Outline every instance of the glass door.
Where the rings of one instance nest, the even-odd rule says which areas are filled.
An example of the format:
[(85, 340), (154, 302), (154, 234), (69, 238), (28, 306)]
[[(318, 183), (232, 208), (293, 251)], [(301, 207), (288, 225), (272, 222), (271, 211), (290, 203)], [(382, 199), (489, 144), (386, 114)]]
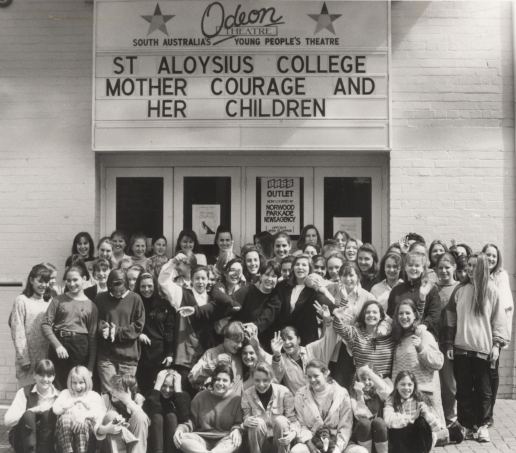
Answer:
[(143, 232), (147, 237), (150, 246), (152, 238), (163, 235), (168, 239), (167, 256), (171, 251), (173, 202), (172, 197), (172, 168), (111, 168), (107, 167), (106, 172), (106, 203), (102, 206), (104, 222), (104, 234), (109, 235), (116, 229), (122, 229), (130, 238), (134, 233)]
[(314, 212), (315, 224), (326, 240), (332, 238), (336, 231), (343, 229), (351, 236), (361, 240), (365, 243), (372, 243), (380, 254), (386, 246), (383, 241), (382, 231), (387, 231), (386, 224), (387, 219), (385, 203), (382, 203), (383, 198), (382, 167), (315, 167), (314, 178)]
[(215, 252), (213, 247), (216, 229), (220, 225), (228, 226), (232, 231), (234, 242), (234, 250), (238, 255), (241, 245), (241, 220), (242, 215), (241, 202), (241, 167), (174, 167), (174, 205), (175, 209), (174, 222), (174, 238), (177, 238), (182, 229), (190, 229), (195, 231), (206, 256), (213, 255)]

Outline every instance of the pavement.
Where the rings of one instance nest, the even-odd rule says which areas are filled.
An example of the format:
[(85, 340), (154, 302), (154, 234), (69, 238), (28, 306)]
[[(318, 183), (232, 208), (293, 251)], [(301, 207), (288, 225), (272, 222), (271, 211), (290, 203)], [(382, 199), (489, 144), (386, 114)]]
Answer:
[[(516, 400), (498, 400), (495, 407), (495, 426), (489, 429), (491, 442), (487, 443), (480, 443), (475, 440), (465, 441), (458, 445), (449, 445), (442, 447), (437, 447), (432, 451), (435, 453), (482, 452), (498, 453), (499, 452), (516, 452)], [(8, 439), (8, 430), (3, 424), (3, 418), (8, 406), (0, 405), (0, 420), (2, 423), (0, 426), (0, 453), (14, 453), (14, 450), (10, 447)]]

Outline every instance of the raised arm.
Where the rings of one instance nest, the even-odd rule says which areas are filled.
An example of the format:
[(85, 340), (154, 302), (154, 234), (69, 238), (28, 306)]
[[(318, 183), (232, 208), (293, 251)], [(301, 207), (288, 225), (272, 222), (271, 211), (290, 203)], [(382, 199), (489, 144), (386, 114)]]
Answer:
[(169, 260), (163, 267), (158, 278), (158, 282), (164, 294), (167, 299), (176, 309), (180, 307), (182, 302), (183, 293), (182, 288), (173, 281), (173, 280), (176, 275), (173, 259)]

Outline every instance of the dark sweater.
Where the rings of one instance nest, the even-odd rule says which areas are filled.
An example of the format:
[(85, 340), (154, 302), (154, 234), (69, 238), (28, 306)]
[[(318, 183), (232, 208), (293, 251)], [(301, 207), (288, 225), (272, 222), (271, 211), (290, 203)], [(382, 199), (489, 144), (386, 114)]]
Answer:
[[(421, 285), (421, 279), (400, 283), (393, 288), (389, 296), (388, 303), (387, 314), (392, 318), (396, 308), (401, 302), (407, 299), (412, 300), (417, 308), (419, 300), (419, 292)], [(426, 297), (422, 320), (421, 324), (426, 325), (428, 331), (432, 333), (437, 340), (438, 336), (438, 331), (441, 313), (441, 304), (438, 289), (434, 286)]]
[(241, 406), (241, 395), (234, 392), (231, 392), (222, 397), (215, 394), (210, 390), (204, 390), (197, 394), (192, 401), (189, 421), (185, 424), (190, 432), (194, 432), (200, 436), (212, 439), (221, 439), (227, 436), (234, 429), (239, 428), (243, 421), (243, 414)]
[(144, 402), (142, 408), (149, 418), (150, 420), (156, 414), (160, 414), (164, 417), (171, 413), (175, 414), (179, 424), (188, 422), (189, 417), (191, 400), (189, 394), (185, 392), (174, 393), (170, 398), (165, 399), (158, 390), (152, 389), (146, 393)]
[(153, 314), (152, 300), (143, 298), (142, 299), (145, 311), (145, 324), (142, 332), (152, 341), (150, 345), (141, 343), (141, 356), (138, 366), (149, 367), (160, 367), (163, 361), (167, 357), (173, 357), (175, 344), (174, 339), (175, 311), (168, 301), (158, 297), (155, 313)]
[[(142, 300), (139, 295), (129, 291), (125, 297), (121, 299), (114, 298), (109, 292), (104, 292), (97, 295), (95, 302), (97, 306), (99, 323), (98, 328), (98, 335), (97, 354), (98, 360), (109, 360), (116, 363), (124, 363), (137, 365), (140, 355), (140, 344), (139, 337), (143, 330), (145, 322), (145, 312)], [(116, 326), (114, 343), (110, 338), (104, 339), (102, 335), (103, 321)]]
[(371, 292), (372, 287), (381, 281), (377, 275), (364, 275), (361, 280), (360, 283), (363, 289), (364, 289), (369, 292)]
[(303, 288), (296, 303), (293, 311), (291, 311), (291, 303), (292, 287), (288, 281), (285, 280), (277, 284), (276, 289), (281, 302), (280, 313), (269, 330), (277, 331), (282, 329), (287, 326), (293, 326), (298, 330), (301, 340), (301, 345), (304, 346), (319, 339), (318, 328), (317, 313), (314, 306), (314, 302), (317, 301), (322, 305), (327, 305), (332, 313), (338, 307), (323, 295), (308, 287)]

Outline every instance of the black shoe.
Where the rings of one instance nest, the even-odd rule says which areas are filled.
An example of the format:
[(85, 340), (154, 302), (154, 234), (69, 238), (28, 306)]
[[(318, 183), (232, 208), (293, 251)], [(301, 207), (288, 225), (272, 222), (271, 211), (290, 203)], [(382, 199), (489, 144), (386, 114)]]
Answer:
[(450, 442), (452, 442), (456, 444), (460, 444), (464, 440), (465, 434), (465, 430), (460, 424), (458, 421), (454, 421), (448, 428)]

